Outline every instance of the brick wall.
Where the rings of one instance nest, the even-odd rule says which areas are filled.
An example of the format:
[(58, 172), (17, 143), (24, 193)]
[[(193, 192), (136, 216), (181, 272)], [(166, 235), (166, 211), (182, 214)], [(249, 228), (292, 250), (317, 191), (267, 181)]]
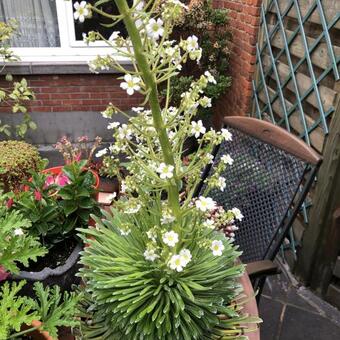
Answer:
[[(141, 103), (140, 95), (128, 96), (125, 91), (121, 91), (116, 75), (108, 74), (87, 74), (75, 75), (29, 75), (25, 76), (36, 95), (36, 100), (29, 103), (29, 112), (88, 111), (102, 111), (110, 101), (123, 109), (128, 109)], [(257, 38), (261, 0), (213, 0), (214, 6), (229, 9), (229, 25), (233, 34), (233, 42), (231, 47), (230, 72), (232, 79), (232, 85), (219, 103), (216, 111), (221, 115), (243, 115), (250, 110), (252, 87), (251, 82), (255, 68), (255, 46)], [(9, 108), (5, 106), (0, 106), (0, 112), (9, 112)]]
[(243, 115), (250, 111), (251, 98), (252, 92), (252, 86), (251, 81), (255, 70), (257, 34), (260, 22), (260, 10), (261, 0), (214, 0), (213, 3), (216, 8), (224, 8), (229, 10), (229, 25), (232, 31), (233, 36), (233, 40), (231, 48), (230, 65), (230, 74), (232, 77), (232, 85), (228, 90), (226, 94), (218, 105), (217, 110), (222, 112), (226, 115)]
[[(123, 109), (128, 109), (133, 106), (137, 106), (141, 101), (141, 97), (138, 95), (129, 96), (121, 89), (119, 85), (121, 81), (117, 79), (117, 76), (112, 74), (101, 74), (103, 75), (89, 74), (75, 75), (30, 75), (24, 76), (27, 80), (29, 85), (35, 93), (36, 100), (28, 102), (28, 106), (29, 112), (38, 112), (99, 111), (103, 111), (110, 102)], [(9, 106), (1, 105), (0, 112), (9, 112)], [(1, 82), (0, 86), (8, 86), (7, 82)]]

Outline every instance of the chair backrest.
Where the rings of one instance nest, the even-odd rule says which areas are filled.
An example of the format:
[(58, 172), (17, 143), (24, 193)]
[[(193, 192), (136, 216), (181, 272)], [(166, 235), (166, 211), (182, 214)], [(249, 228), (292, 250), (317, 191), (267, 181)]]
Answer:
[(234, 159), (234, 163), (226, 168), (225, 173), (221, 175), (226, 179), (226, 188), (224, 192), (214, 188), (209, 195), (211, 197), (226, 209), (239, 208), (244, 216), (243, 221), (237, 224), (240, 229), (236, 232), (235, 242), (243, 252), (241, 258), (244, 263), (266, 259), (274, 259), (308, 192), (321, 162), (321, 157), (302, 141), (285, 130), (268, 122), (249, 117), (225, 117), (226, 126), (233, 136), (233, 142), (224, 142), (217, 148), (213, 164), (206, 172), (206, 176), (210, 176), (223, 155), (228, 154)]

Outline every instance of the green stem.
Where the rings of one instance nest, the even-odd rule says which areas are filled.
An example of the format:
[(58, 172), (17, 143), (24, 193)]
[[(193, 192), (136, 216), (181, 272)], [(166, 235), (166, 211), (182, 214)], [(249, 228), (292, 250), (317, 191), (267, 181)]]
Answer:
[[(162, 118), (160, 105), (158, 99), (158, 91), (155, 77), (153, 75), (143, 50), (143, 45), (137, 28), (132, 17), (130, 9), (127, 4), (126, 0), (115, 0), (115, 1), (120, 13), (123, 17), (124, 22), (133, 46), (138, 67), (142, 74), (142, 76), (147, 88), (150, 92), (149, 97), (149, 102), (152, 113), (153, 121), (157, 132), (164, 158), (164, 162), (175, 167), (175, 163), (170, 142), (168, 138), (164, 122)], [(168, 194), (171, 207), (175, 216), (180, 217), (180, 201), (178, 187), (178, 183), (169, 185)], [(177, 175), (174, 173), (175, 179)]]
[(11, 336), (10, 335), (10, 339), (18, 338), (19, 337), (28, 333), (33, 332), (33, 331), (38, 329), (40, 327), (32, 327), (30, 328), (25, 330), (17, 333)]

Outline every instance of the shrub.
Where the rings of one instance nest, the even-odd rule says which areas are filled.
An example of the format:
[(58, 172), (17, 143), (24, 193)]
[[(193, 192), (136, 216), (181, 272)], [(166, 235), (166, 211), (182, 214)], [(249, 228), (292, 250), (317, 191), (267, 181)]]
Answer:
[[(34, 94), (28, 86), (27, 81), (23, 78), (19, 81), (13, 81), (13, 78), (11, 74), (7, 73), (5, 79), (9, 85), (8, 87), (0, 87), (0, 103), (4, 103), (12, 107), (12, 113), (21, 112), (24, 114), (21, 122), (13, 127), (7, 124), (2, 124), (0, 119), (0, 134), (4, 134), (8, 137), (12, 135), (12, 130), (14, 129), (17, 136), (23, 138), (28, 130), (29, 129), (35, 130), (37, 127), (36, 123), (32, 121), (31, 116), (28, 114), (25, 102), (35, 98)], [(4, 22), (0, 22), (0, 60), (2, 64), (2, 68), (1, 71), (3, 72), (7, 62), (20, 61), (19, 57), (13, 53), (9, 46), (9, 41), (16, 32), (18, 26), (16, 20), (10, 20), (6, 23)]]
[(24, 181), (30, 179), (30, 171), (38, 171), (43, 167), (43, 162), (37, 149), (33, 146), (25, 142), (12, 140), (0, 142), (0, 184), (4, 185), (5, 190), (18, 190), (20, 186)]
[(171, 79), (171, 85), (172, 103), (177, 107), (181, 99), (181, 94), (187, 90), (193, 80), (198, 78), (204, 71), (208, 70), (215, 77), (216, 83), (209, 83), (204, 93), (212, 100), (212, 107), (199, 108), (199, 115), (208, 115), (212, 113), (213, 104), (224, 94), (226, 90), (231, 84), (231, 78), (228, 74), (231, 34), (228, 24), (228, 11), (225, 9), (219, 9), (213, 8), (211, 0), (191, 0), (189, 1), (180, 1), (188, 5), (188, 9), (183, 16), (177, 23), (174, 28), (172, 36), (177, 40), (183, 39), (193, 34), (198, 38), (198, 42), (202, 50), (202, 56), (200, 62), (189, 61), (184, 65), (178, 76)]

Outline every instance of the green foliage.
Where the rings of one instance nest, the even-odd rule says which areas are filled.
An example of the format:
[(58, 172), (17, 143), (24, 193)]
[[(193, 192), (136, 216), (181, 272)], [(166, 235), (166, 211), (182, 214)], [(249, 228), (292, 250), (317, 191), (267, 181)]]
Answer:
[[(28, 190), (20, 192), (15, 198), (14, 203), (14, 209), (19, 211), (31, 221), (32, 225), (30, 232), (32, 235), (41, 237), (48, 243), (52, 238), (54, 243), (60, 241), (60, 237), (64, 232), (64, 224), (65, 218), (62, 209), (59, 205), (55, 195), (56, 187), (55, 185), (47, 186), (45, 184), (48, 174), (38, 173), (33, 173), (30, 181), (26, 183)], [(42, 195), (40, 197), (36, 195)]]
[(75, 318), (78, 301), (81, 296), (73, 292), (70, 293), (66, 291), (62, 294), (61, 294), (59, 286), (47, 287), (49, 286), (44, 287), (40, 281), (34, 284), (34, 288), (36, 299), (32, 307), (39, 315), (39, 319), (42, 323), (41, 329), (49, 332), (49, 333), (53, 338), (57, 339), (57, 335), (58, 327), (64, 326), (69, 327), (75, 327), (80, 323)]
[(27, 190), (18, 193), (14, 199), (13, 209), (18, 210), (31, 221), (32, 225), (30, 229), (30, 234), (41, 237), (46, 244), (50, 245), (61, 241), (67, 237), (74, 236), (74, 229), (77, 227), (82, 227), (88, 224), (90, 214), (95, 213), (99, 213), (98, 203), (94, 198), (95, 191), (94, 187), (95, 181), (93, 174), (83, 168), (86, 161), (74, 162), (63, 167), (62, 174), (67, 180), (67, 184), (60, 185), (48, 183), (48, 179), (52, 176), (44, 173), (33, 173), (30, 181), (26, 183)]
[[(34, 94), (28, 86), (27, 81), (23, 78), (18, 81), (13, 81), (13, 78), (11, 74), (6, 74), (5, 79), (10, 83), (8, 87), (0, 88), (0, 103), (4, 103), (12, 107), (12, 113), (20, 112), (24, 113), (22, 122), (12, 127), (7, 124), (2, 125), (0, 120), (0, 133), (3, 133), (6, 137), (11, 137), (13, 128), (18, 137), (23, 138), (28, 130), (29, 129), (35, 130), (37, 127), (36, 123), (32, 121), (31, 117), (27, 112), (26, 104), (24, 103), (35, 98)], [(9, 45), (9, 41), (18, 28), (18, 26), (15, 20), (10, 20), (8, 23), (0, 22), (0, 59), (4, 65), (8, 62), (18, 61), (21, 59), (14, 54)], [(3, 65), (2, 72), (5, 67)]]
[(31, 325), (32, 321), (37, 320), (43, 324), (39, 329), (49, 332), (53, 339), (58, 339), (58, 327), (63, 326), (73, 327), (78, 325), (78, 321), (74, 317), (77, 312), (77, 305), (80, 295), (66, 292), (62, 295), (58, 286), (51, 287), (43, 287), (42, 283), (38, 282), (34, 284), (34, 289), (36, 297), (35, 300), (24, 296), (18, 296), (22, 287), (26, 284), (25, 280), (18, 283), (11, 283), (5, 282), (1, 288), (0, 295), (0, 339), (7, 339), (16, 336), (23, 335), (31, 330), (20, 331), (22, 325)]
[[(190, 250), (194, 260), (181, 272), (175, 272), (166, 267), (146, 260), (143, 255), (148, 241), (144, 238), (151, 225), (156, 225), (159, 214), (146, 213), (142, 211), (131, 218), (117, 210), (112, 209), (112, 214), (106, 214), (106, 220), (96, 219), (96, 229), (82, 229), (83, 239), (91, 235), (90, 245), (84, 251), (81, 261), (83, 266), (80, 272), (86, 283), (88, 302), (83, 302), (83, 317), (87, 317), (89, 322), (82, 324), (82, 331), (87, 339), (111, 339), (115, 337), (122, 337), (127, 340), (142, 338), (146, 340), (167, 339), (218, 339), (230, 325), (241, 321), (236, 308), (229, 304), (242, 291), (236, 280), (243, 272), (243, 265), (234, 266), (234, 262), (240, 253), (233, 248), (231, 242), (214, 232), (211, 237), (223, 240), (225, 248), (222, 256), (213, 256), (209, 248), (204, 250), (195, 242), (189, 242), (184, 246)], [(122, 236), (121, 229), (128, 223), (135, 224), (128, 236)], [(229, 332), (230, 336), (223, 339), (233, 338), (240, 334), (238, 329)], [(187, 216), (186, 223), (192, 222), (192, 216)], [(228, 320), (221, 320), (220, 315), (226, 315)], [(188, 235), (196, 229), (188, 227)], [(92, 301), (90, 310), (85, 306)], [(212, 232), (205, 229), (205, 236)]]
[(10, 284), (6, 282), (1, 286), (0, 297), (0, 339), (8, 339), (10, 334), (12, 334), (14, 331), (19, 332), (22, 325), (30, 325), (33, 320), (37, 319), (38, 315), (36, 311), (33, 309), (34, 301), (27, 297), (18, 296), (18, 293), (22, 288), (25, 285), (25, 281), (21, 281), (18, 283), (14, 282)]
[(10, 141), (6, 141), (0, 142), (0, 184), (4, 184), (5, 190), (18, 190), (20, 185), (31, 176), (30, 171), (38, 171), (43, 167), (43, 162), (37, 149), (33, 146), (22, 141), (16, 141), (12, 140)]
[[(172, 104), (177, 106), (181, 99), (181, 94), (187, 90), (193, 80), (199, 77), (205, 70), (209, 70), (216, 80), (216, 84), (209, 84), (204, 93), (211, 98), (213, 104), (223, 95), (228, 87), (231, 86), (231, 78), (228, 74), (229, 58), (229, 46), (231, 39), (231, 34), (228, 25), (228, 11), (224, 9), (213, 9), (211, 0), (200, 0), (196, 1), (189, 1), (189, 9), (185, 14), (180, 22), (175, 26), (173, 36), (177, 39), (186, 37), (193, 34), (198, 37), (199, 44), (202, 49), (202, 57), (199, 64), (192, 62), (187, 63), (183, 68), (178, 77), (171, 78), (171, 86)], [(212, 109), (201, 109), (199, 113), (208, 112), (212, 113)]]
[(63, 171), (70, 181), (70, 184), (66, 185), (59, 190), (58, 195), (61, 199), (59, 203), (66, 217), (63, 227), (64, 233), (68, 233), (76, 227), (88, 225), (87, 224), (89, 220), (90, 214), (94, 214), (99, 213), (98, 205), (94, 197), (95, 191), (94, 187), (95, 179), (91, 171), (84, 171), (84, 167), (87, 162), (85, 159), (84, 161), (76, 162), (64, 166)]
[[(20, 213), (17, 211), (9, 211), (3, 205), (0, 209), (0, 265), (8, 271), (12, 273), (18, 273), (19, 271), (17, 264), (20, 263), (25, 266), (28, 266), (28, 260), (36, 261), (38, 257), (46, 254), (46, 249), (41, 246), (38, 238), (29, 235), (29, 229), (31, 226), (31, 222)], [(4, 204), (3, 200), (0, 204)]]

